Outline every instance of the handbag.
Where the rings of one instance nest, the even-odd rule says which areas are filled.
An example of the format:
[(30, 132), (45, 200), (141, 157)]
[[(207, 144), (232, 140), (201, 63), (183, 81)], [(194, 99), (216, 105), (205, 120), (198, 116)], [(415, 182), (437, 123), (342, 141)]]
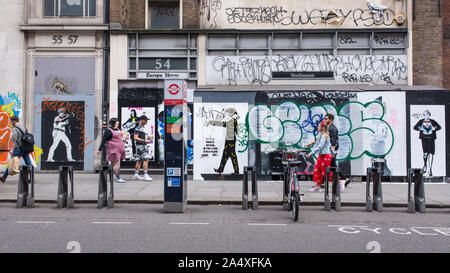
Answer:
[(19, 158), (15, 156), (13, 156), (7, 160), (8, 168), (8, 175), (14, 175), (20, 172), (19, 166), (20, 166)]

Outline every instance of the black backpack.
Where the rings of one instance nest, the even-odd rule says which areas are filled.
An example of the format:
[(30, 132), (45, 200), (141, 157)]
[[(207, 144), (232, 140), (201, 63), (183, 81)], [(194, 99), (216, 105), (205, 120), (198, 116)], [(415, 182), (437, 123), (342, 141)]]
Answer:
[(34, 150), (34, 143), (35, 145), (34, 137), (32, 134), (28, 133), (26, 129), (24, 133), (19, 127), (15, 126), (22, 134), (22, 145), (20, 148), (21, 152), (24, 153), (32, 153)]

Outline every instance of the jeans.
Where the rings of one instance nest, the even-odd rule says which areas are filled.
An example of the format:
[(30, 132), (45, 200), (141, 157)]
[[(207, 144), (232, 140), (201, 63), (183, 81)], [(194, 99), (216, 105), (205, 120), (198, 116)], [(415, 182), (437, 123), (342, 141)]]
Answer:
[[(29, 153), (22, 153), (22, 152), (19, 147), (16, 147), (13, 152), (12, 158), (13, 157), (22, 157), (24, 159), (25, 163), (27, 166), (31, 166), (31, 162), (30, 160)], [(4, 171), (3, 177), (5, 180), (8, 176), (8, 168)]]

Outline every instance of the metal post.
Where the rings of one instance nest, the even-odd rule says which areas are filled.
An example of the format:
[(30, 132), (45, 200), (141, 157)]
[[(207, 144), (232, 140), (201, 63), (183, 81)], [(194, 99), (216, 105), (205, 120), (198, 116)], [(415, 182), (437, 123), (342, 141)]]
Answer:
[(373, 207), (376, 211), (381, 212), (383, 209), (383, 202), (382, 189), (382, 185), (381, 181), (382, 171), (381, 167), (377, 167), (379, 168), (375, 168), (375, 176), (373, 186), (373, 198), (374, 202)]
[(109, 166), (108, 167), (109, 176), (110, 184), (110, 190), (108, 196), (107, 207), (109, 208), (113, 208), (114, 206), (114, 191), (113, 174), (113, 169), (111, 165)]
[(34, 167), (32, 166), (23, 166), (21, 167), (25, 167), (28, 169), (27, 174), (28, 178), (29, 176), (30, 186), (31, 188), (29, 193), (27, 197), (27, 208), (33, 208), (34, 206)]
[(414, 194), (414, 189), (412, 181), (413, 179), (413, 169), (409, 169), (408, 174), (408, 207), (407, 211), (410, 213), (415, 213), (415, 209)]
[[(111, 165), (102, 165), (100, 170), (99, 171), (98, 197), (98, 199), (97, 208), (101, 208), (105, 207), (112, 208), (114, 207), (114, 191), (113, 186), (114, 188), (113, 179), (113, 169)], [(108, 180), (109, 178), (110, 187), (109, 194), (108, 191)]]
[(373, 210), (373, 206), (372, 199), (370, 193), (370, 183), (372, 175), (372, 172), (373, 168), (367, 168), (366, 185), (366, 210), (370, 212), (374, 211)]
[(339, 211), (341, 210), (341, 201), (340, 190), (339, 175), (338, 175), (340, 170), (339, 169), (338, 167), (333, 167), (329, 168), (333, 171), (332, 190), (332, 203), (334, 210)]
[(20, 168), (18, 186), (17, 201), (16, 206), (17, 208), (28, 207), (33, 207), (34, 205), (34, 191), (29, 192), (29, 182), (31, 178), (30, 174), (32, 170), (29, 166), (25, 165), (24, 166), (20, 166)]
[(245, 165), (244, 170), (243, 184), (242, 199), (242, 208), (243, 210), (247, 210), (248, 208), (248, 167), (246, 166)]
[(414, 213), (417, 211), (424, 213), (426, 210), (425, 199), (425, 195), (423, 179), (423, 174), (422, 169), (409, 169), (408, 174), (408, 213)]
[(331, 209), (331, 203), (329, 195), (329, 180), (330, 168), (332, 167), (327, 167), (326, 170), (326, 174), (324, 180), (325, 185), (324, 202), (324, 207), (326, 211), (330, 211)]
[(73, 169), (74, 171), (73, 166), (67, 166), (69, 178), (70, 184), (70, 192), (68, 193), (67, 202), (67, 208), (74, 208), (74, 185), (73, 176), (74, 178)]
[(68, 196), (67, 189), (67, 173), (68, 171), (67, 166), (60, 166), (58, 167), (59, 175), (58, 189), (57, 198), (57, 208), (64, 208), (67, 204), (67, 194)]
[[(73, 166), (60, 166), (58, 167), (59, 175), (58, 189), (57, 198), (57, 208), (65, 208), (63, 207), (72, 208), (74, 207), (74, 194), (73, 171)], [(70, 182), (70, 192), (68, 186), (69, 180)]]
[(283, 209), (288, 210), (289, 208), (289, 185), (289, 168), (284, 167), (284, 173), (283, 190)]
[(253, 210), (257, 210), (258, 208), (258, 192), (256, 176), (256, 168), (254, 167), (249, 167), (248, 166), (247, 171), (251, 171), (252, 187), (252, 208)]
[(99, 171), (99, 175), (98, 194), (98, 199), (97, 208), (100, 208), (98, 209), (105, 207), (107, 204), (107, 190), (106, 175), (107, 175), (105, 171), (108, 167), (107, 165), (102, 165), (100, 170)]

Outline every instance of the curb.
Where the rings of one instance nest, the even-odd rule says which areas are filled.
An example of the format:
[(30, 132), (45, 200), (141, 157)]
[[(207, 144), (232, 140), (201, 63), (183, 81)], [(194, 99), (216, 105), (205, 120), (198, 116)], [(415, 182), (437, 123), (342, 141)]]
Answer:
[[(201, 200), (188, 200), (188, 205), (242, 205), (242, 201), (233, 201)], [(163, 200), (115, 200), (114, 203), (117, 204), (164, 204)], [(282, 206), (284, 202), (280, 201), (259, 201), (257, 205), (266, 206)], [(365, 207), (367, 203), (349, 202), (342, 202), (341, 205), (343, 207)], [(406, 208), (409, 206), (406, 204), (394, 203), (383, 203), (383, 207), (396, 208)], [(425, 208), (436, 209), (450, 209), (450, 205), (427, 204)], [(324, 206), (323, 202), (313, 201), (308, 202), (301, 202), (301, 206)], [(74, 200), (74, 203), (81, 204), (97, 204), (97, 200)], [(34, 203), (47, 204), (57, 204), (56, 200), (44, 200), (35, 200)], [(15, 203), (18, 201), (14, 199), (2, 199), (0, 203)], [(251, 207), (251, 203), (249, 202), (249, 207)]]

